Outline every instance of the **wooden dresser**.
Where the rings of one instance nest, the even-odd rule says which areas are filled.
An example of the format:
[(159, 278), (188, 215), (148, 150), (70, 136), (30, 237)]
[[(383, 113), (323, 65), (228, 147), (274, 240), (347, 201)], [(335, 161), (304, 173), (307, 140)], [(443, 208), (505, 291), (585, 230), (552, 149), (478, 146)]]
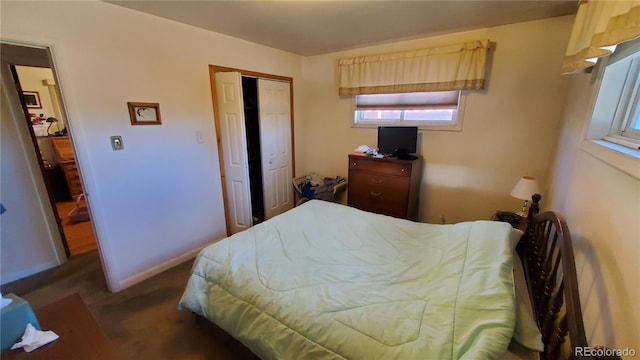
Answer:
[(348, 200), (348, 205), (367, 211), (373, 212), (416, 221), (418, 213), (418, 202), (422, 170), (422, 158), (420, 157), (416, 160), (404, 160), (384, 158), (378, 158), (356, 155), (349, 155)]
[(53, 137), (51, 138), (56, 159), (60, 167), (61, 167), (68, 186), (70, 195), (75, 198), (83, 192), (81, 185), (75, 160), (75, 156), (73, 150), (70, 140), (67, 136), (63, 136), (59, 137)]

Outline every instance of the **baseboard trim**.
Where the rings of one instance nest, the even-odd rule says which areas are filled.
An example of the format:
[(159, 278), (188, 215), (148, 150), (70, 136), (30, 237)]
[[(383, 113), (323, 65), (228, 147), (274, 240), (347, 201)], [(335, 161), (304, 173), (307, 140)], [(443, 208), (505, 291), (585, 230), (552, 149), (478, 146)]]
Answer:
[(65, 262), (54, 261), (50, 261), (39, 265), (35, 267), (17, 272), (10, 275), (2, 278), (1, 285), (3, 285), (15, 281), (19, 280), (24, 278), (41, 272), (55, 267), (60, 265)]
[(220, 241), (227, 236), (216, 239), (211, 243), (209, 243), (187, 252), (158, 265), (152, 267), (137, 274), (122, 280), (118, 282), (116, 286), (111, 288), (111, 292), (118, 292), (145, 280), (195, 257), (203, 248), (211, 244)]

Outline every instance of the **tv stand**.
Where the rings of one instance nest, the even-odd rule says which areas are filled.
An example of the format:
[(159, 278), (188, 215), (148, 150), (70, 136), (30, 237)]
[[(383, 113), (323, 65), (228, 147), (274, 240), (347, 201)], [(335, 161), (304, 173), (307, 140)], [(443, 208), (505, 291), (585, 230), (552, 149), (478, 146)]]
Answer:
[(395, 158), (378, 158), (356, 155), (349, 155), (348, 205), (362, 210), (418, 221), (418, 201), (422, 172), (422, 158), (417, 156), (415, 160), (410, 160)]

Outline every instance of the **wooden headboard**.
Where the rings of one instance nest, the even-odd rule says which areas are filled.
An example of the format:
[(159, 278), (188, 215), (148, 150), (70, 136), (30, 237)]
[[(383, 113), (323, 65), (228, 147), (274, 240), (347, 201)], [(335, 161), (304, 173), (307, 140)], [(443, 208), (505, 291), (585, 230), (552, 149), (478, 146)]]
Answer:
[(585, 348), (589, 346), (586, 339), (581, 309), (573, 247), (569, 230), (563, 217), (553, 211), (539, 212), (540, 194), (534, 194), (528, 217), (528, 227), (518, 246), (518, 252), (522, 259), (525, 273), (535, 315), (542, 334), (545, 350), (540, 356), (541, 360), (552, 360), (568, 358), (575, 359), (621, 359), (618, 357), (599, 357), (583, 356), (576, 348)]

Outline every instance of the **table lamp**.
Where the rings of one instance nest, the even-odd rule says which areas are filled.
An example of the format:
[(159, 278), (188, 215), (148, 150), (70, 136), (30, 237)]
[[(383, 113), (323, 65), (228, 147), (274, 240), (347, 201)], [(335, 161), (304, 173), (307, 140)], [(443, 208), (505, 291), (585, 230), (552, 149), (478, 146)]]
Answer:
[(50, 117), (46, 119), (46, 123), (49, 123), (49, 125), (47, 128), (47, 134), (51, 134), (50, 130), (53, 124), (56, 123), (56, 131), (59, 131), (59, 128), (57, 123), (58, 121), (57, 119), (53, 117)]
[(531, 200), (532, 195), (540, 192), (539, 187), (537, 181), (535, 177), (527, 176), (522, 176), (519, 180), (509, 195), (518, 199), (525, 200), (521, 212), (517, 215), (524, 216), (527, 211), (528, 201)]

